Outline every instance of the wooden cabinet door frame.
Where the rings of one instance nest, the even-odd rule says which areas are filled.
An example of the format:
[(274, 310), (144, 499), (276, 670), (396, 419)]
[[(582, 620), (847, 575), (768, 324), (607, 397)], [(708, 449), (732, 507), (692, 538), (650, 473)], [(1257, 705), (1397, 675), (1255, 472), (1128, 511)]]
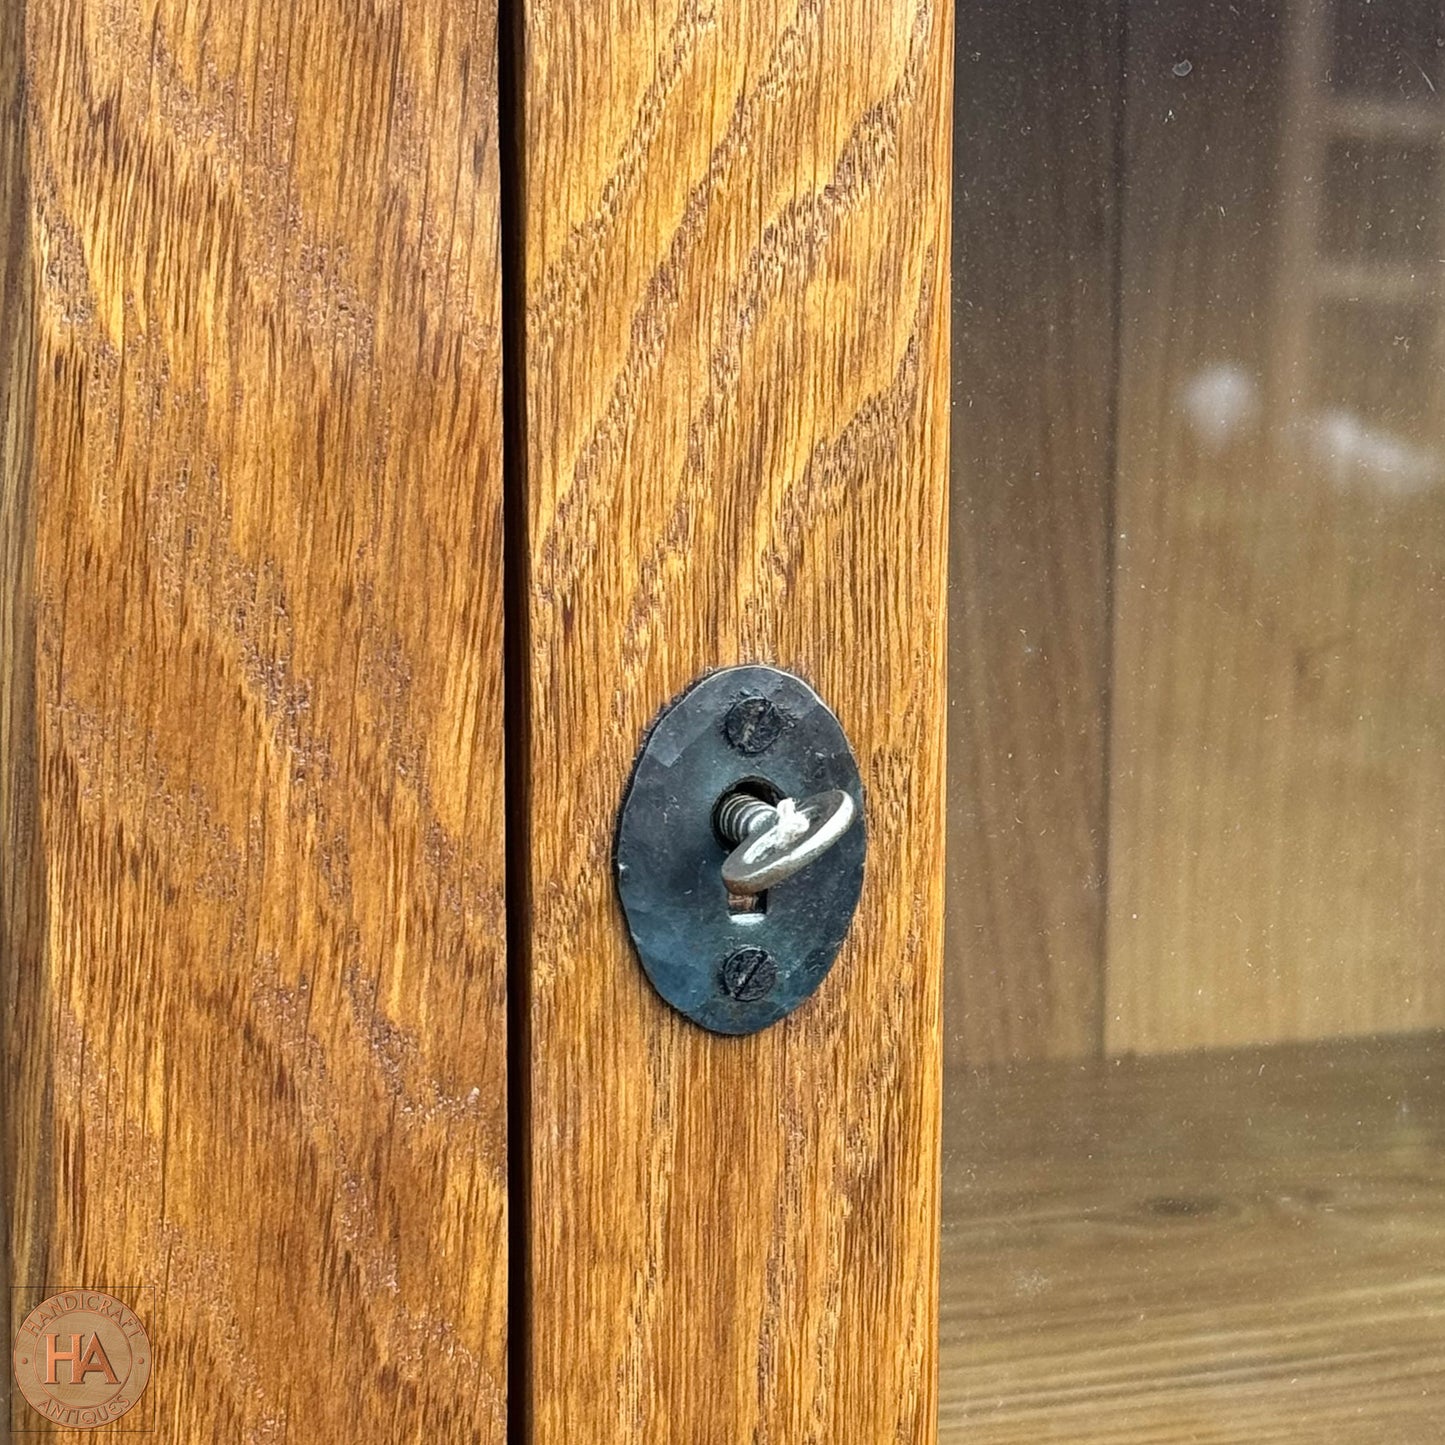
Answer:
[[(143, 1287), (156, 1356), (143, 1419), (163, 1438), (729, 1442), (929, 1441), (935, 1436), (952, 12), (945, 0), (666, 0), (641, 6), (246, 0), (29, 0), (0, 17), (4, 337), (3, 713), (4, 1257), (11, 1315), (49, 1286)], [(638, 743), (654, 714), (699, 674), (737, 662), (769, 662), (807, 678), (842, 718), (863, 769), (869, 841), (863, 900), (835, 970), (803, 1010), (753, 1038), (717, 1038), (681, 1019), (653, 993), (632, 952), (611, 883), (613, 819)], [(0, 1433), (28, 1428), (16, 1391)]]

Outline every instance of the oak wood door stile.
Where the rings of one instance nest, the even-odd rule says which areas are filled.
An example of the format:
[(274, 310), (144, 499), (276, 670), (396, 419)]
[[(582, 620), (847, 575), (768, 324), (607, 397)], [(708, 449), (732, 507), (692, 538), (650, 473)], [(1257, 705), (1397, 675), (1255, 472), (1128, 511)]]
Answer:
[[(526, 505), (522, 589), (527, 657), (525, 980), (527, 1370), (524, 1437), (536, 1444), (927, 1442), (934, 1434), (935, 1397), (947, 331), (950, 6), (926, 0), (681, 3), (629, 6), (522, 6), (518, 25), (521, 405)], [(754, 1038), (720, 1039), (685, 1023), (654, 995), (632, 954), (614, 896), (609, 856), (616, 809), (640, 735), (658, 709), (704, 670), (740, 661), (772, 662), (809, 678), (838, 713), (857, 750), (867, 794), (869, 853), (861, 907), (835, 970), (804, 1010)]]
[[(169, 1441), (502, 1441), (506, 1422), (506, 1165), (502, 790), (500, 284), (495, 13), (490, 5), (359, 6), (347, 0), (29, 0), (2, 15), (5, 361), (3, 506), (4, 1192), (8, 1212), (7, 1305), (48, 1286), (145, 1287), (156, 1357), (151, 1385), (131, 1418)], [(37, 1424), (16, 1390), (0, 1433)]]

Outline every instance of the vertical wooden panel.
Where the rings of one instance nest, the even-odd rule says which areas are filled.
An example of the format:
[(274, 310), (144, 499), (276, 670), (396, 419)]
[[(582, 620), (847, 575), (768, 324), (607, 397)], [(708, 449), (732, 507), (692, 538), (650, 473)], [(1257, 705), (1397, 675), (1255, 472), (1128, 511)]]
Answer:
[[(11, 84), (3, 114), (8, 185), (22, 184), (5, 235), (4, 743), (5, 1188), (15, 1286), (144, 1285), (153, 1290), (155, 1370), (142, 1410), (166, 1440), (502, 1440), (505, 1424), (506, 1182), (501, 760), (500, 309), (495, 15), (488, 4), (365, 7), (335, 0), (35, 0), (5, 10), (5, 61), (27, 69), (23, 100)], [(12, 1425), (36, 1425), (17, 1392)]]
[[(941, 924), (950, 7), (928, 0), (676, 3), (525, 7), (520, 45), (529, 656), (530, 1121), (528, 1438), (538, 1442), (927, 1441), (934, 1434)], [(654, 996), (627, 942), (608, 862), (616, 809), (641, 734), (659, 707), (705, 669), (742, 660), (768, 661), (806, 675), (835, 707), (858, 750), (867, 791), (869, 854), (861, 911), (833, 974), (804, 1010), (764, 1034), (735, 1041), (701, 1033)]]
[[(49, 1078), (50, 1060), (34, 1018), (22, 1019), (17, 1006), (18, 968), (43, 955), (44, 878), (38, 845), (33, 604), (33, 427), (31, 423), (35, 382), (34, 281), (30, 243), (28, 160), (24, 121), (24, 9), (18, 5), (0, 6), (0, 317), (5, 318), (0, 330), (0, 847), (0, 1061), (6, 1086), (0, 1093), (0, 1310), (7, 1342), (13, 1337), (12, 1320), (15, 1156), (44, 1148), (47, 1121), (34, 1112), (24, 1118), (14, 1107), (14, 1061), (22, 1051), (29, 1056), (35, 1079)], [(9, 1439), (9, 1408), (0, 1418), (0, 1439)], [(8, 1404), (13, 1389), (8, 1371), (1, 1400)]]
[[(1140, 7), (1130, 26), (1125, 283), (1109, 908), (1108, 1043), (1113, 1050), (1153, 1050), (1413, 1029), (1445, 1022), (1445, 975), (1438, 966), (1445, 894), (1445, 454), (1433, 399), (1440, 276), (1435, 194), (1423, 197), (1430, 227), (1401, 232), (1402, 204), (1371, 212), (1399, 181), (1378, 159), (1332, 177), (1321, 163), (1297, 164), (1286, 124), (1399, 125), (1400, 109), (1338, 108), (1328, 72), (1286, 85), (1284, 11), (1180, 2)], [(1321, 188), (1285, 225), (1283, 186)], [(1317, 116), (1288, 115), (1312, 84), (1320, 90)], [(1408, 67), (1413, 104), (1437, 102)], [(1357, 255), (1340, 249), (1350, 232), (1369, 241)], [(1374, 253), (1405, 241), (1404, 258)], [(1359, 59), (1347, 30), (1342, 52)]]
[(1115, 389), (1116, 158), (1122, 96), (1120, 0), (1063, 6), (1049, 0), (1007, 4), (973, 0), (960, 7), (955, 135), (954, 445), (951, 519), (948, 956), (945, 1013), (948, 1060), (961, 1065), (1028, 1057), (1076, 1057), (1098, 1052), (1102, 1030), (1110, 529)]

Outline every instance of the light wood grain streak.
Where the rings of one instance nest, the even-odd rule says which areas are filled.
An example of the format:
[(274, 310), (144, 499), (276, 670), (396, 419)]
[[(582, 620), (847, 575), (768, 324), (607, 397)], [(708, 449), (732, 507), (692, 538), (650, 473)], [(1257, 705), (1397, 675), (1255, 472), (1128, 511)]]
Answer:
[[(0, 339), (0, 629), (0, 840), (5, 848), (0, 874), (0, 1049), (8, 1087), (0, 1096), (4, 1144), (0, 1157), (0, 1255), (0, 1319), (6, 1340), (11, 1339), (11, 1287), (16, 1278), (30, 1278), (39, 1261), (13, 1248), (15, 1206), (12, 1161), (18, 1154), (49, 1151), (50, 1121), (42, 1112), (20, 1115), (12, 1106), (13, 1091), (44, 1087), (51, 1071), (45, 1035), (19, 1009), (20, 962), (38, 957), (45, 929), (43, 866), (38, 844), (35, 714), (33, 435), (31, 423), (35, 389), (34, 276), (29, 241), (29, 173), (24, 121), (24, 9), (13, 4), (0, 9), (0, 315), (6, 319)], [(0, 1436), (7, 1434), (12, 1392), (8, 1373), (0, 1392), (5, 1409)], [(30, 1072), (24, 1083), (9, 1069), (15, 1059), (24, 1059)], [(49, 1210), (49, 1194), (36, 1205)]]
[(4, 790), (5, 1188), (15, 1284), (138, 1282), (154, 1287), (156, 1370), (143, 1407), (165, 1440), (501, 1440), (505, 1429), (506, 1269), (505, 962), (502, 938), (500, 323), (495, 13), (490, 6), (115, 0), (34, 0), (5, 18), (27, 76), (23, 106), (5, 105), (5, 152), (23, 154), (29, 189), (5, 235)]
[[(929, 1441), (934, 1423), (944, 543), (949, 13), (932, 3), (722, 3), (659, 4), (607, 14), (528, 7), (521, 46), (526, 481), (530, 679), (529, 1193), (530, 1351), (528, 1438), (539, 1443)], [(851, 940), (819, 996), (785, 1024), (750, 1040), (718, 1040), (682, 1021), (653, 995), (631, 951), (613, 894), (609, 854), (616, 807), (641, 733), (658, 708), (704, 669), (744, 660), (770, 661), (807, 675), (838, 710), (860, 753), (870, 812), (869, 879)]]

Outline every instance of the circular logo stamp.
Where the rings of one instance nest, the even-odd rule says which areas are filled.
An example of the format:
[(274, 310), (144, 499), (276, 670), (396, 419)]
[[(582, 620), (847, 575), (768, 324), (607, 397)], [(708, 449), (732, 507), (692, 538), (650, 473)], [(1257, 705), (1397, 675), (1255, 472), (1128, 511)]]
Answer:
[(17, 1333), (13, 1355), (16, 1380), (25, 1399), (41, 1416), (72, 1430), (94, 1428), (117, 1420), (137, 1403), (149, 1380), (152, 1356), (145, 1328), (132, 1310), (114, 1297), (94, 1290), (64, 1290), (46, 1299), (24, 1318)]

